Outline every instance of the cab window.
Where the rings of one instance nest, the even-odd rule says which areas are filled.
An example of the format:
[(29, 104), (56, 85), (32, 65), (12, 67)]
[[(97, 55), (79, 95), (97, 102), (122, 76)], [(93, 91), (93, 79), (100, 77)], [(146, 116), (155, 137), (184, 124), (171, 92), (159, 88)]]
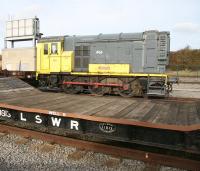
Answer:
[(47, 55), (48, 53), (48, 44), (44, 44), (44, 54)]
[(63, 53), (64, 47), (64, 42), (61, 42), (61, 50)]
[(57, 43), (52, 43), (51, 46), (51, 54), (57, 54), (58, 50), (57, 47)]

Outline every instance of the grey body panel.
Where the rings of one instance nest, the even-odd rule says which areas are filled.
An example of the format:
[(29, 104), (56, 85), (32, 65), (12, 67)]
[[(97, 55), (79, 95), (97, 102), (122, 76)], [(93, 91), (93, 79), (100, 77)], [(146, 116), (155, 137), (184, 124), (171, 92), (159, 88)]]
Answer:
[(165, 72), (169, 59), (170, 42), (169, 33), (170, 32), (147, 31), (140, 33), (131, 33), (109, 34), (101, 34), (94, 36), (66, 36), (64, 40), (64, 50), (71, 50), (75, 51), (75, 67), (75, 71), (88, 71), (88, 64), (130, 64), (131, 68), (131, 72), (159, 73)]

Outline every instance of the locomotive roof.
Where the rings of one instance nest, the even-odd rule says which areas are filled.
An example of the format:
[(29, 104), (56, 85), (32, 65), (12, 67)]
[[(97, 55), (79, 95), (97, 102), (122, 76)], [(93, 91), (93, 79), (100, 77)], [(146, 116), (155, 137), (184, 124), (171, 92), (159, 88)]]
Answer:
[(77, 35), (77, 36), (75, 35), (71, 37), (72, 36), (68, 37), (65, 37), (65, 39), (74, 39), (79, 42), (86, 41), (84, 42), (100, 41), (109, 40), (113, 41), (118, 40), (142, 40), (143, 38), (143, 33), (126, 33), (110, 34), (103, 34), (101, 33), (97, 35), (83, 35), (85, 36)]
[(103, 34), (101, 33), (97, 35), (82, 35), (84, 36), (79, 35), (67, 36), (69, 35), (63, 36), (54, 36), (44, 37), (38, 40), (39, 43), (46, 42), (57, 42), (64, 41), (64, 39), (68, 40), (72, 40), (72, 39), (76, 41), (77, 42), (87, 42), (100, 41), (104, 41), (108, 40), (112, 41), (121, 40), (142, 40), (144, 39), (143, 35), (146, 33), (166, 34), (170, 34), (170, 33), (166, 31), (160, 32), (155, 30), (152, 30), (143, 32), (135, 33), (127, 33), (109, 34)]
[(136, 33), (126, 33), (110, 34), (103, 34), (101, 33), (97, 35), (93, 35), (75, 36), (66, 36), (65, 38), (66, 40), (73, 39), (77, 42), (87, 42), (104, 41), (111, 41), (126, 40), (130, 40), (139, 41), (144, 39), (144, 36), (142, 36), (146, 33), (155, 33), (159, 35), (160, 34), (165, 34), (170, 35), (168, 34), (170, 33), (165, 31), (161, 32), (154, 30), (150, 30), (152, 31), (148, 31)]
[(47, 37), (44, 37), (38, 40), (38, 43), (49, 42), (57, 42), (64, 41), (64, 36), (51, 36)]

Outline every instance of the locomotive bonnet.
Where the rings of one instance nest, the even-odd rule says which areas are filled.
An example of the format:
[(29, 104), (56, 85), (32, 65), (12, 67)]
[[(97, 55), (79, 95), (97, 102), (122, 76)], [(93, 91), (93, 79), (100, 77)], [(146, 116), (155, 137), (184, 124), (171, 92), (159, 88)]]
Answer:
[(94, 36), (74, 36), (72, 37), (68, 36), (64, 37), (64, 51), (75, 51), (75, 62), (74, 71), (87, 71), (89, 64), (130, 64), (130, 72), (139, 72), (158, 73), (165, 72), (166, 66), (169, 60), (169, 32), (148, 31), (141, 33), (131, 33), (109, 34), (101, 34)]

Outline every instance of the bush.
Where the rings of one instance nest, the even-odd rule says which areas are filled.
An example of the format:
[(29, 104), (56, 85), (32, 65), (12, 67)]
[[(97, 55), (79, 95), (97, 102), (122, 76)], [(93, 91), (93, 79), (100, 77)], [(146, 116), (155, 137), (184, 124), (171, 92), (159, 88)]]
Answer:
[(186, 48), (179, 50), (175, 52), (171, 52), (170, 55), (169, 60), (169, 64), (168, 69), (173, 70), (192, 70), (192, 71), (196, 70), (200, 70), (200, 49), (191, 49), (187, 46)]

